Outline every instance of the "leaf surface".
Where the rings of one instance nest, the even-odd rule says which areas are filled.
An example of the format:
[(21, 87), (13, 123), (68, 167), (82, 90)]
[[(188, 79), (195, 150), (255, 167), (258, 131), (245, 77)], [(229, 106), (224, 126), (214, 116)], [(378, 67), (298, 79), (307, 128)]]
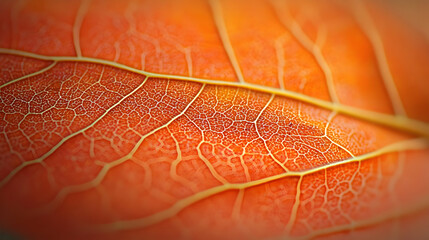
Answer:
[(429, 45), (425, 32), (413, 27), (376, 3), (321, 1), (109, 1), (0, 1), (0, 132), (0, 228), (30, 238), (100, 239), (205, 238), (386, 238), (422, 238), (429, 235), (424, 223), (429, 219), (429, 174), (429, 113), (424, 110), (429, 103), (429, 89), (425, 80), (429, 77)]

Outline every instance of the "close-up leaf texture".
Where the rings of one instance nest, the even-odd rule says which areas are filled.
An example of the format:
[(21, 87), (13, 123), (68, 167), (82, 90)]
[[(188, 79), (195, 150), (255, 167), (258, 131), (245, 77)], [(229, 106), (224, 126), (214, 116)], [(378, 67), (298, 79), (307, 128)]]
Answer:
[(423, 15), (429, 7), (428, 1), (402, 1), (268, 0), (128, 0), (0, 0), (0, 238), (27, 239), (429, 239), (429, 19)]

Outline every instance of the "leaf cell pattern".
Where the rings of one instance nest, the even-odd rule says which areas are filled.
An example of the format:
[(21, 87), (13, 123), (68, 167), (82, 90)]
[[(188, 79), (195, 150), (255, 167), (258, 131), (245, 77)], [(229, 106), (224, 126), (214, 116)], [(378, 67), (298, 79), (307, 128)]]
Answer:
[[(228, 238), (348, 238), (352, 237), (403, 238), (429, 236), (424, 224), (429, 218), (429, 175), (429, 114), (423, 110), (429, 103), (429, 92), (424, 79), (429, 78), (429, 45), (425, 35), (406, 25), (376, 3), (361, 1), (216, 1), (88, 1), (0, 1), (0, 214), (0, 228), (31, 238), (101, 239), (112, 238)], [(399, 39), (406, 48), (399, 48), (391, 39)]]

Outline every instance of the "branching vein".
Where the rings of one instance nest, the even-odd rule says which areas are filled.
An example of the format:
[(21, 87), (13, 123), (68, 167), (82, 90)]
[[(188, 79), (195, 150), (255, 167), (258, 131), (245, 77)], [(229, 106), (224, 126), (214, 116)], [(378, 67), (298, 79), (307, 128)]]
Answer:
[(224, 22), (222, 13), (222, 9), (218, 0), (209, 0), (212, 11), (215, 23), (217, 28), (224, 47), (227, 54), (233, 67), (238, 79), (240, 83), (245, 83), (243, 75), (233, 48), (228, 35), (226, 27)]
[(153, 73), (133, 68), (125, 65), (110, 61), (101, 59), (86, 57), (46, 56), (18, 50), (0, 48), (0, 53), (12, 54), (29, 57), (37, 59), (61, 62), (84, 62), (100, 64), (114, 67), (128, 71), (151, 77), (160, 78), (182, 80), (197, 82), (205, 84), (236, 87), (283, 96), (329, 110), (352, 117), (392, 128), (398, 130), (403, 131), (427, 138), (429, 138), (429, 125), (426, 123), (406, 117), (397, 116), (356, 108), (338, 103), (334, 103), (305, 95), (296, 92), (249, 83), (245, 83), (229, 82), (221, 80), (215, 80), (173, 75)]
[(389, 145), (372, 152), (368, 153), (352, 158), (303, 171), (291, 171), (261, 179), (243, 183), (228, 183), (195, 193), (195, 194), (178, 201), (170, 207), (164, 210), (143, 218), (129, 220), (125, 220), (93, 226), (90, 230), (98, 232), (108, 232), (146, 227), (168, 219), (174, 216), (187, 207), (209, 197), (226, 191), (246, 189), (289, 177), (302, 177), (327, 169), (342, 165), (348, 164), (354, 162), (359, 162), (368, 160), (385, 154), (410, 150), (417, 150), (429, 147), (429, 141), (420, 138), (416, 139), (406, 140)]
[(90, 2), (90, 0), (83, 0), (78, 10), (75, 21), (73, 27), (73, 40), (76, 53), (77, 57), (81, 57), (82, 56), (82, 52), (80, 44), (80, 33), (83, 20), (85, 15), (89, 8)]
[(383, 81), (388, 93), (390, 99), (393, 105), (394, 111), (397, 115), (406, 116), (406, 112), (402, 103), (399, 93), (397, 89), (391, 72), (389, 66), (388, 62), (384, 48), (383, 42), (371, 18), (363, 5), (362, 1), (354, 1), (354, 12), (359, 23), (369, 39), (373, 47), (379, 69)]

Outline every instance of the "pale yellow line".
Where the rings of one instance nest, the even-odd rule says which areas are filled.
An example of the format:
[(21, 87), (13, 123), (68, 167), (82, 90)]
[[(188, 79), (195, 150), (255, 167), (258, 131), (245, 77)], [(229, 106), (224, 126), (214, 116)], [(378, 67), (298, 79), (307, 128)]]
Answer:
[(383, 81), (393, 106), (395, 113), (403, 116), (407, 115), (403, 105), (389, 66), (384, 47), (384, 45), (379, 33), (369, 15), (369, 14), (363, 5), (363, 2), (359, 0), (360, 1), (354, 1), (354, 12), (359, 24), (367, 36), (369, 40), (372, 45), (376, 58), (380, 73), (381, 73)]
[(290, 171), (274, 156), (269, 148), (265, 139), (260, 135), (257, 123), (260, 117), (265, 111), (272, 102), (275, 96), (273, 93), (270, 98), (263, 108), (259, 113), (254, 122), (255, 124), (256, 131), (259, 137), (264, 143), (264, 145), (270, 156), (285, 172), (286, 172)]
[(323, 100), (295, 92), (255, 84), (247, 83), (230, 82), (219, 80), (214, 80), (191, 77), (162, 74), (152, 73), (137, 69), (111, 61), (86, 57), (79, 57), (81, 58), (63, 56), (59, 57), (39, 55), (33, 53), (16, 50), (0, 48), (0, 53), (14, 54), (16, 55), (30, 57), (38, 59), (62, 62), (84, 62), (100, 64), (110, 66), (151, 77), (190, 81), (213, 85), (229, 86), (243, 88), (277, 95), (286, 97), (303, 102), (342, 114), (395, 129), (407, 132), (428, 138), (429, 138), (429, 126), (427, 123), (401, 116), (396, 116), (365, 110)]
[(202, 160), (209, 170), (210, 172), (216, 180), (223, 184), (225, 184), (228, 182), (223, 176), (219, 174), (215, 168), (210, 162), (203, 154), (201, 150), (201, 146), (204, 142), (204, 140), (203, 140), (197, 145), (196, 149), (198, 154), (198, 157)]
[(110, 169), (121, 164), (126, 161), (132, 158), (145, 139), (155, 133), (161, 129), (166, 127), (170, 125), (174, 121), (178, 118), (184, 115), (189, 108), (195, 101), (197, 99), (204, 89), (205, 85), (203, 85), (195, 96), (179, 114), (175, 116), (166, 123), (154, 129), (148, 133), (141, 137), (132, 150), (126, 155), (118, 159), (108, 163), (103, 166), (101, 170), (96, 177), (92, 180), (83, 184), (75, 185), (68, 186), (64, 188), (59, 192), (51, 203), (40, 209), (40, 212), (49, 212), (58, 207), (62, 202), (69, 194), (84, 191), (95, 187), (99, 185), (106, 175)]
[(8, 82), (0, 86), (0, 89), (5, 87), (11, 84), (15, 83), (24, 79), (26, 79), (43, 73), (49, 70), (55, 66), (57, 62), (55, 61), (53, 61), (50, 65), (40, 70), (26, 75), (15, 79)]
[(107, 232), (133, 229), (145, 227), (161, 222), (172, 217), (190, 205), (214, 195), (227, 191), (234, 190), (240, 190), (253, 187), (270, 182), (288, 177), (302, 177), (319, 171), (337, 166), (370, 159), (375, 157), (394, 152), (410, 150), (419, 150), (429, 148), (429, 142), (424, 138), (401, 141), (384, 147), (375, 151), (358, 156), (354, 158), (347, 159), (304, 171), (298, 172), (288, 172), (273, 176), (249, 182), (233, 184), (229, 183), (211, 188), (194, 194), (178, 201), (170, 207), (162, 211), (156, 213), (150, 216), (137, 219), (118, 221), (106, 224), (102, 224), (90, 227), (89, 231), (102, 232)]
[(331, 99), (335, 103), (339, 103), (339, 99), (336, 93), (332, 72), (328, 64), (321, 51), (320, 47), (309, 38), (289, 13), (287, 8), (283, 8), (281, 12), (278, 4), (275, 0), (272, 0), (271, 2), (278, 18), (283, 25), (295, 38), (307, 51), (311, 53), (316, 60), (323, 72), (326, 80)]
[(176, 146), (176, 150), (177, 154), (176, 159), (171, 163), (170, 170), (170, 174), (173, 180), (179, 182), (188, 187), (193, 191), (197, 191), (197, 187), (195, 183), (182, 176), (178, 175), (177, 170), (178, 165), (182, 162), (182, 152), (178, 141), (174, 135), (168, 127), (166, 127), (166, 128), (174, 142)]
[(334, 118), (337, 114), (338, 113), (334, 111), (329, 115), (327, 125), (325, 127), (324, 136), (332, 142), (332, 143), (340, 148), (349, 154), (350, 156), (355, 157), (353, 153), (343, 146), (337, 143), (331, 139), (328, 135), (328, 131), (329, 127), (332, 122)]
[(238, 223), (238, 222), (240, 218), (240, 214), (243, 202), (244, 197), (245, 189), (240, 189), (237, 194), (236, 199), (234, 204), (232, 213), (231, 218)]
[[(307, 235), (300, 237), (290, 237), (288, 236), (284, 238), (297, 240), (306, 239), (313, 239), (317, 237), (335, 233), (340, 233), (345, 231), (358, 229), (362, 228), (376, 225), (391, 220), (401, 217), (414, 214), (429, 208), (429, 198), (426, 198), (417, 202), (409, 207), (397, 208), (393, 211), (389, 213), (384, 214), (365, 220), (358, 221), (351, 223), (320, 230), (316, 230)], [(280, 237), (279, 239), (285, 239)]]
[(240, 83), (245, 83), (243, 75), (233, 48), (229, 38), (225, 24), (223, 19), (222, 8), (219, 2), (219, 0), (209, 0), (210, 5), (212, 10), (213, 17), (219, 34), (226, 52), (234, 69), (238, 79)]
[(143, 86), (149, 77), (146, 77), (144, 81), (136, 88), (132, 91), (126, 95), (115, 104), (113, 105), (108, 109), (99, 117), (89, 125), (61, 139), (61, 141), (59, 142), (47, 152), (40, 157), (36, 159), (24, 162), (10, 172), (5, 178), (0, 181), (0, 188), (2, 188), (6, 183), (10, 181), (10, 179), (27, 166), (35, 164), (40, 163), (52, 154), (67, 141), (77, 135), (84, 132), (92, 127), (102, 119), (113, 109), (123, 102), (127, 98), (132, 95)]
[(301, 187), (302, 181), (304, 177), (302, 176), (301, 175), (297, 184), (296, 190), (295, 201), (293, 205), (290, 217), (285, 229), (285, 233), (289, 235), (295, 222), (297, 217), (297, 213), (300, 205), (301, 189)]
[(285, 89), (284, 84), (284, 71), (285, 61), (284, 52), (283, 43), (285, 36), (285, 35), (282, 36), (276, 39), (275, 43), (275, 47), (277, 59), (277, 65), (278, 79), (279, 85), (281, 89)]
[(76, 15), (76, 18), (73, 27), (73, 40), (76, 53), (77, 57), (81, 57), (82, 55), (80, 43), (80, 32), (84, 17), (89, 8), (90, 2), (90, 0), (83, 0), (80, 5), (80, 6)]

